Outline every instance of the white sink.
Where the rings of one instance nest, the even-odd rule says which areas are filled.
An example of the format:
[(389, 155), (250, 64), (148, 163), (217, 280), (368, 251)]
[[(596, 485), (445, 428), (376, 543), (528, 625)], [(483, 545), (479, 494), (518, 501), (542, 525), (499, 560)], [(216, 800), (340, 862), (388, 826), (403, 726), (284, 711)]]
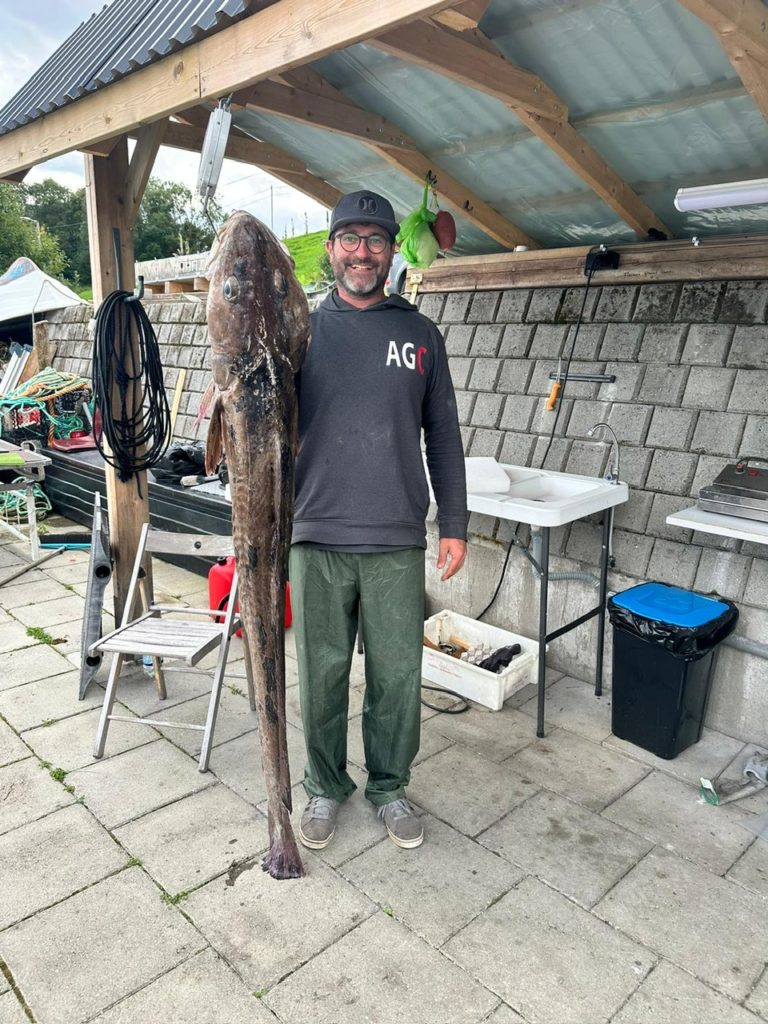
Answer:
[[(468, 509), (503, 519), (539, 526), (552, 527), (560, 526), (604, 509), (624, 503), (628, 500), (628, 486), (624, 483), (616, 483), (600, 478), (500, 464), (495, 464), (495, 460), (481, 460), (467, 459)], [(503, 471), (506, 483), (499, 472)]]

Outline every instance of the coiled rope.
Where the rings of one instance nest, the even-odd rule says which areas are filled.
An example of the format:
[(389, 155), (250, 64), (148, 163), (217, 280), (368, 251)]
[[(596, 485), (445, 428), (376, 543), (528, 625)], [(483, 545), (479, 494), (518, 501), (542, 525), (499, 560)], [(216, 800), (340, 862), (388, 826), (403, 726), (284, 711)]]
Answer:
[[(153, 328), (140, 302), (129, 292), (117, 290), (109, 294), (100, 305), (96, 319), (93, 361), (93, 383), (94, 405), (101, 413), (102, 430), (93, 432), (97, 447), (106, 461), (115, 468), (119, 479), (126, 481), (138, 474), (156, 464), (166, 451), (171, 439), (170, 411), (164, 384), (158, 343)], [(113, 399), (113, 384), (117, 384), (117, 398)], [(132, 341), (132, 330), (136, 334), (136, 347)]]

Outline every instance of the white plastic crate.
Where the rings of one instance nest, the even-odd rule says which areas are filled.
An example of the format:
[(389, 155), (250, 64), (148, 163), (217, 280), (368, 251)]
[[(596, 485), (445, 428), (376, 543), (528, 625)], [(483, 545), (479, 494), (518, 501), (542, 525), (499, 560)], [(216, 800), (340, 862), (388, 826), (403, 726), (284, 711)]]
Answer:
[(444, 609), (431, 617), (424, 624), (424, 635), (434, 643), (447, 642), (450, 636), (456, 636), (472, 645), (487, 644), (494, 650), (517, 643), (521, 645), (521, 653), (515, 656), (509, 665), (499, 673), (490, 672), (446, 654), (423, 646), (422, 678), (436, 685), (453, 691), (492, 710), (500, 710), (505, 700), (526, 684), (536, 684), (538, 667), (538, 642), (528, 638)]

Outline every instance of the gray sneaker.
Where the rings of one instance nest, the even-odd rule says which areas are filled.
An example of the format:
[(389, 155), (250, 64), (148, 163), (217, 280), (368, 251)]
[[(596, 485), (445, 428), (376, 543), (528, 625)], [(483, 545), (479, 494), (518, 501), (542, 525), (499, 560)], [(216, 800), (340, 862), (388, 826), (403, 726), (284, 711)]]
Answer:
[(383, 819), (390, 837), (395, 844), (402, 848), (415, 848), (422, 844), (424, 835), (422, 823), (407, 800), (402, 797), (379, 807), (378, 816)]
[(310, 799), (302, 815), (299, 832), (300, 840), (304, 846), (313, 849), (323, 849), (329, 844), (335, 834), (336, 817), (340, 803), (332, 798), (316, 796)]

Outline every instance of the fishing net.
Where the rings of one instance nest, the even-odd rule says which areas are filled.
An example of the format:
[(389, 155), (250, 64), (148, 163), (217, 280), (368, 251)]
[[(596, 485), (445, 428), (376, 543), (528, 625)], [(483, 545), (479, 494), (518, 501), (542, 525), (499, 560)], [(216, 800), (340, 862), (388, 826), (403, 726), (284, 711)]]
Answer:
[(42, 445), (49, 444), (55, 438), (67, 438), (74, 432), (84, 429), (85, 408), (90, 400), (92, 388), (89, 380), (83, 377), (48, 368), (41, 371), (0, 399), (0, 435), (2, 439), (14, 444), (19, 444), (23, 441), (35, 441)]

